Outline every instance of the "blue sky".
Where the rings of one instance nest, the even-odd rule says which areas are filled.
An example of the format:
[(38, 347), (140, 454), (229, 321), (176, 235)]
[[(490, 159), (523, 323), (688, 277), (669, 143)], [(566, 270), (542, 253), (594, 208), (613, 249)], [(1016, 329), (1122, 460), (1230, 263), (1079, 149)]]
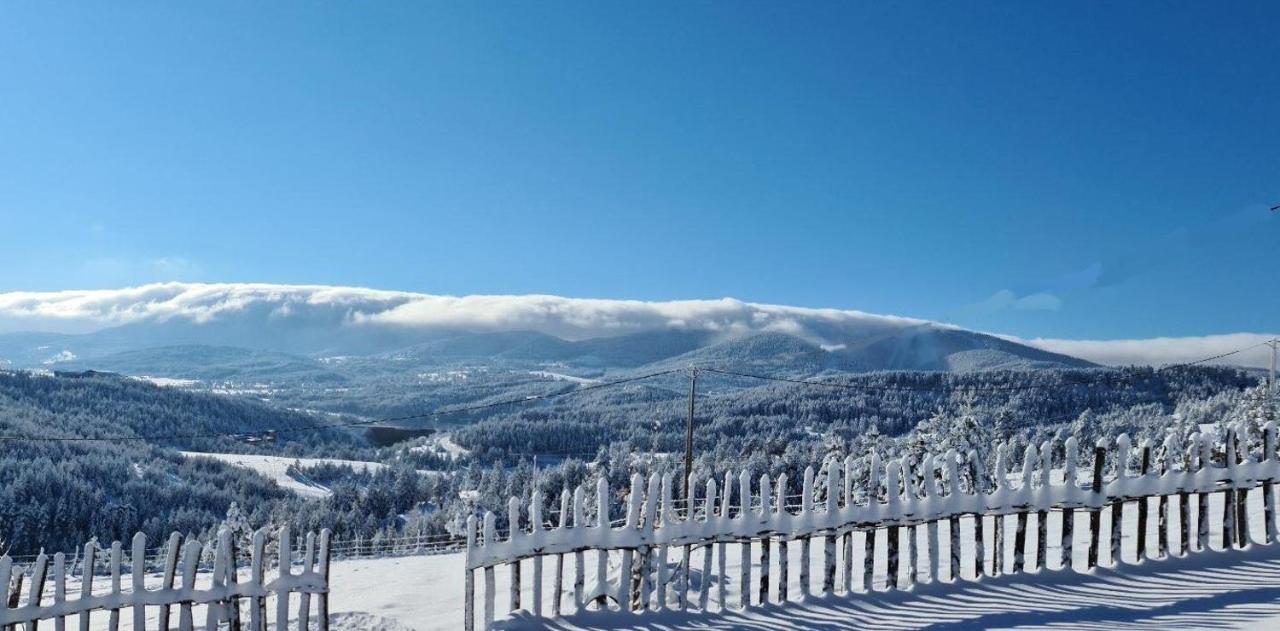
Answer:
[(7, 3), (0, 15), (0, 291), (119, 287), (164, 280), (340, 284), (449, 294), (528, 293), (655, 300), (716, 297), (909, 315), (1024, 336), (1112, 338), (1276, 330), (1279, 218), (1266, 209), (1280, 200), (1280, 8), (1273, 4), (1115, 3), (769, 4), (719, 2), (656, 4), (591, 3), (71, 4)]

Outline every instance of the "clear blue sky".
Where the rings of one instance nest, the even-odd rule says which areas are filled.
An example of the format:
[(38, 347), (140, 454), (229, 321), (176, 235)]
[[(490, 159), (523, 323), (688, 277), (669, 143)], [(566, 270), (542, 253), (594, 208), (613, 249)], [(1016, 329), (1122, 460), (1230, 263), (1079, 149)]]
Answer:
[(340, 284), (441, 293), (532, 293), (647, 299), (718, 297), (928, 317), (1025, 336), (1137, 337), (1280, 329), (1280, 220), (1265, 208), (1280, 201), (1280, 6), (1273, 3), (767, 3), (205, 3), (88, 4), (15, 2), (0, 11), (0, 290), (116, 287), (160, 280), (241, 281)]

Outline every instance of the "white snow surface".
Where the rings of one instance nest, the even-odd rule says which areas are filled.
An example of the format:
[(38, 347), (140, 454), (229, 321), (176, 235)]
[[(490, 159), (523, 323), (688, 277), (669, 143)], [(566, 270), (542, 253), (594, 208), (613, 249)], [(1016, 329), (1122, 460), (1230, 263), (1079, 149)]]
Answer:
[(366, 470), (373, 473), (386, 466), (381, 463), (327, 458), (298, 458), (282, 456), (196, 452), (183, 451), (182, 456), (190, 458), (200, 457), (218, 460), (228, 464), (252, 470), (272, 480), (278, 485), (303, 497), (317, 499), (328, 497), (333, 493), (327, 487), (303, 478), (296, 478), (288, 474), (287, 470), (290, 465), (299, 463), (306, 468), (320, 464), (349, 465), (355, 470)]

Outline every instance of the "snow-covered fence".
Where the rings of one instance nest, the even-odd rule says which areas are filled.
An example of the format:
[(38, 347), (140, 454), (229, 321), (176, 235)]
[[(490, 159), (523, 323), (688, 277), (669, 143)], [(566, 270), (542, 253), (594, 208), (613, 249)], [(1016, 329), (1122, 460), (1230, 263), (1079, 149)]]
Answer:
[[(307, 534), (298, 559), (287, 527), (271, 542), (277, 551), (274, 576), (268, 581), (271, 564), (266, 531), (254, 532), (248, 550), (238, 550), (230, 531), (222, 529), (216, 542), (184, 541), (179, 533), (172, 533), (163, 549), (160, 572), (150, 575), (146, 535), (135, 534), (127, 557), (120, 541), (112, 543), (108, 551), (100, 549), (96, 542), (85, 543), (78, 576), (64, 553), (37, 555), (27, 568), (15, 563), (9, 556), (0, 557), (0, 577), (5, 577), (4, 600), (0, 605), (0, 628), (8, 631), (23, 623), (28, 631), (37, 631), (40, 621), (53, 620), (55, 631), (64, 631), (68, 617), (77, 617), (80, 631), (88, 631), (93, 614), (106, 614), (111, 631), (119, 628), (122, 610), (131, 613), (133, 631), (145, 631), (148, 611), (159, 614), (156, 628), (168, 631), (176, 607), (178, 629), (189, 631), (196, 626), (194, 607), (204, 606), (204, 628), (212, 630), (225, 626), (233, 631), (240, 631), (245, 623), (250, 631), (265, 631), (269, 626), (280, 631), (286, 630), (293, 610), (300, 630), (308, 629), (313, 596), (316, 601), (315, 617), (319, 630), (327, 629), (330, 531)], [(110, 580), (105, 592), (95, 593), (95, 578)], [(202, 568), (202, 557), (209, 553), (213, 558), (212, 568)], [(103, 560), (108, 573), (98, 578), (94, 573)], [(273, 600), (274, 626), (268, 601)], [(299, 594), (294, 608), (290, 596)]]
[(376, 557), (443, 554), (458, 552), (464, 549), (466, 544), (465, 537), (450, 535), (427, 535), (423, 534), (398, 537), (360, 537), (331, 543), (331, 558), (336, 559), (371, 558)]
[[(497, 592), (495, 568), (509, 566), (508, 609), (522, 610), (524, 563), (532, 565), (532, 597), (523, 616), (560, 616), (567, 600), (575, 611), (610, 610), (640, 613), (669, 609), (721, 611), (819, 594), (868, 592), (876, 588), (876, 556), (883, 560), (880, 589), (908, 589), (915, 581), (976, 580), (982, 576), (1050, 569), (1090, 570), (1104, 554), (1112, 566), (1120, 564), (1123, 516), (1137, 517), (1133, 559), (1141, 563), (1154, 543), (1156, 557), (1210, 549), (1210, 522), (1219, 520), (1222, 548), (1245, 547), (1254, 539), (1268, 544), (1276, 540), (1274, 484), (1280, 477), (1275, 425), (1269, 424), (1259, 437), (1250, 437), (1243, 426), (1231, 429), (1220, 443), (1196, 434), (1184, 445), (1174, 438), (1134, 450), (1127, 435), (1095, 446), (1091, 466), (1082, 467), (1076, 438), (1025, 448), (1019, 473), (1010, 474), (1011, 455), (998, 446), (995, 471), (988, 476), (976, 454), (945, 453), (915, 463), (902, 459), (881, 463), (871, 454), (865, 494), (853, 484), (856, 458), (824, 465), (826, 494), (815, 493), (815, 470), (805, 470), (799, 507), (789, 505), (786, 478), (759, 477), (756, 485), (748, 473), (705, 482), (705, 492), (677, 505), (671, 477), (632, 477), (625, 518), (617, 526), (609, 517), (609, 488), (602, 478), (596, 489), (596, 518), (587, 520), (586, 490), (580, 487), (561, 496), (558, 524), (543, 522), (541, 497), (535, 494), (525, 515), (520, 500), (509, 500), (510, 536), (498, 537), (494, 513), (467, 522), (464, 618), (467, 631), (475, 628), (478, 593), (482, 595), (484, 628), (494, 625)], [(1262, 531), (1251, 536), (1245, 498), (1260, 491), (1263, 510)], [(814, 544), (821, 548), (820, 586), (810, 577)], [(789, 575), (796, 542), (799, 548), (797, 594)], [(1050, 514), (1058, 516), (1058, 545), (1050, 546)], [(544, 561), (551, 561), (552, 588), (545, 594)], [(1211, 516), (1211, 495), (1221, 495), (1220, 516)], [(566, 556), (573, 556), (571, 587), (566, 584)], [(735, 584), (736, 599), (731, 604), (727, 589)], [(483, 586), (476, 587), (477, 572), (483, 572)]]

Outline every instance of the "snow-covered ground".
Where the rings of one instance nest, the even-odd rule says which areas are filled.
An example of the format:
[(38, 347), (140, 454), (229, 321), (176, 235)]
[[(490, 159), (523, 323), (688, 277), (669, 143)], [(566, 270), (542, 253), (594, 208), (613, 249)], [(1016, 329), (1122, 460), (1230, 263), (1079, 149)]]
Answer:
[(253, 470), (272, 480), (281, 487), (306, 498), (323, 498), (333, 494), (327, 487), (301, 477), (295, 478), (287, 472), (289, 466), (297, 462), (306, 468), (320, 464), (349, 465), (355, 470), (367, 470), (374, 473), (386, 465), (374, 462), (321, 458), (297, 458), (280, 456), (195, 452), (180, 452), (187, 458), (199, 457), (215, 459), (231, 465)]

